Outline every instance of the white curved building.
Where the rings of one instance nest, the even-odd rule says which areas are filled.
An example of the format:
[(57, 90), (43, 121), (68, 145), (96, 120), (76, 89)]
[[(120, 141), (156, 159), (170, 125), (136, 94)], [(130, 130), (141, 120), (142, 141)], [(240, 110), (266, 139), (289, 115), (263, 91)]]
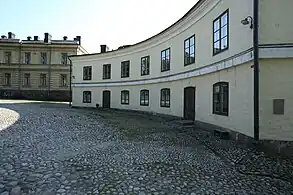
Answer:
[[(293, 27), (292, 22), (293, 14), (292, 10), (293, 0), (259, 0), (259, 9), (253, 9), (257, 0), (199, 0), (197, 4), (177, 22), (162, 32), (142, 42), (116, 50), (70, 57), (72, 61), (72, 105), (78, 107), (94, 107), (98, 104), (103, 107), (107, 107), (152, 112), (176, 116), (222, 127), (249, 137), (254, 137), (256, 132), (261, 140), (278, 140), (293, 141)], [(254, 60), (259, 63), (259, 112), (259, 119), (254, 113), (254, 96), (255, 92), (254, 77)], [(258, 45), (259, 57), (254, 58), (254, 43)], [(253, 41), (253, 36), (258, 32), (258, 43)], [(255, 22), (259, 27), (251, 25)]]

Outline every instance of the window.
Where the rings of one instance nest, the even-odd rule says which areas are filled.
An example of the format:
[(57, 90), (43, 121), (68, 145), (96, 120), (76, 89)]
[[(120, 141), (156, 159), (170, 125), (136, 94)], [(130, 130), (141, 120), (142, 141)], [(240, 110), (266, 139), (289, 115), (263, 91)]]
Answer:
[(31, 53), (29, 52), (25, 52), (25, 64), (30, 64), (31, 58)]
[(67, 53), (61, 53), (61, 64), (62, 64), (66, 65), (67, 63)]
[(5, 73), (4, 78), (4, 85), (9, 86), (11, 85), (11, 73)]
[(92, 67), (90, 66), (86, 66), (84, 67), (83, 68), (83, 80), (91, 80), (92, 74)]
[(229, 84), (226, 82), (219, 82), (213, 85), (213, 113), (215, 114), (228, 116), (228, 110), (229, 94)]
[(106, 64), (104, 65), (103, 66), (103, 79), (111, 79), (111, 64)]
[(11, 63), (11, 54), (12, 56), (11, 52), (5, 52), (5, 58), (4, 63), (9, 64)]
[(228, 19), (229, 15), (228, 10), (227, 10), (220, 16), (218, 18), (214, 20), (213, 25), (213, 54), (215, 55), (228, 49), (229, 39), (229, 17)]
[(83, 103), (91, 103), (91, 91), (83, 91)]
[(149, 90), (141, 90), (140, 93), (140, 105), (143, 106), (148, 106), (149, 104)]
[(193, 36), (189, 38), (184, 41), (184, 64), (185, 66), (191, 64), (195, 62), (195, 37), (193, 34)]
[(162, 71), (166, 71), (170, 70), (170, 48), (167, 49), (162, 51), (161, 52), (161, 71), (164, 72)]
[(60, 77), (60, 86), (63, 87), (67, 87), (67, 74), (61, 74)]
[(161, 107), (170, 107), (170, 89), (164, 88), (166, 89), (161, 89)]
[(121, 62), (121, 78), (129, 77), (130, 63), (130, 61), (123, 61), (125, 62)]
[(25, 73), (24, 75), (23, 86), (28, 87), (30, 86), (30, 73)]
[(41, 56), (41, 64), (47, 64), (47, 53), (43, 53), (42, 51)]
[(121, 104), (129, 104), (129, 91), (125, 90), (121, 91)]
[(149, 65), (150, 63), (150, 56), (145, 56), (147, 57), (142, 57), (141, 60), (141, 76), (145, 75), (149, 75), (150, 69)]
[(46, 87), (47, 83), (46, 74), (40, 74), (40, 86), (44, 87), (45, 85)]

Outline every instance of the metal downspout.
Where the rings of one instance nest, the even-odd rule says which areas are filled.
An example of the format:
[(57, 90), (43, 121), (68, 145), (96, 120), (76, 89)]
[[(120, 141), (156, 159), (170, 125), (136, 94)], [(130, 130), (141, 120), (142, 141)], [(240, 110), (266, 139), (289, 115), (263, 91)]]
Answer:
[(255, 141), (259, 141), (259, 0), (254, 0), (253, 12), (254, 18), (253, 23), (254, 21), (253, 36), (253, 43), (254, 61), (254, 67), (253, 65), (254, 71), (254, 139)]

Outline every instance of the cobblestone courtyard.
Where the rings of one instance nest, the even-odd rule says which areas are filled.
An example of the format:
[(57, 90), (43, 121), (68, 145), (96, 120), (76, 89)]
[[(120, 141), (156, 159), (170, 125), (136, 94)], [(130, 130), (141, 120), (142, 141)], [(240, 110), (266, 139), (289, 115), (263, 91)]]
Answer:
[[(249, 149), (239, 147), (231, 142), (217, 140), (205, 132), (195, 129), (188, 130), (191, 134), (185, 133), (174, 121), (131, 112), (90, 110), (69, 108), (67, 104), (34, 103), (19, 101), (0, 101), (0, 195), (9, 195), (30, 194), (43, 195), (66, 194), (72, 195), (97, 194), (197, 194), (271, 194), (293, 194), (293, 187), (290, 176), (292, 172), (292, 159), (282, 159), (268, 160), (266, 156), (254, 153), (241, 164), (239, 164), (244, 155), (249, 156)], [(269, 176), (259, 176), (251, 172), (263, 172), (271, 172)], [(261, 160), (258, 164), (256, 159)]]

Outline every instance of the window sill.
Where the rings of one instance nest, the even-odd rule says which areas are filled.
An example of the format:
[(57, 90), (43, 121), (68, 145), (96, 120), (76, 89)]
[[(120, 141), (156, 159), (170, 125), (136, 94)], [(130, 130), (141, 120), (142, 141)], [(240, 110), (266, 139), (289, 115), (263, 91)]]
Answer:
[(194, 64), (195, 64), (195, 62), (191, 62), (193, 63), (184, 64), (184, 66), (188, 66)]
[(166, 108), (170, 108), (170, 106), (162, 106), (162, 105), (159, 107)]
[(167, 72), (171, 70), (169, 69), (167, 70), (161, 70), (161, 72)]
[(124, 76), (126, 77), (120, 77), (123, 78), (129, 78), (129, 76)]
[(217, 52), (213, 52), (213, 56), (215, 56), (228, 50), (229, 48), (228, 47), (224, 49)]
[(141, 74), (141, 76), (147, 76), (151, 74), (149, 74)]
[(103, 78), (103, 80), (110, 80), (112, 78)]
[(129, 105), (129, 103), (121, 103), (121, 105)]
[(82, 102), (85, 103), (92, 103), (90, 102)]
[(140, 104), (140, 106), (149, 106), (149, 104)]
[(213, 112), (214, 115), (227, 116), (228, 118), (229, 114), (227, 113), (225, 113)]

